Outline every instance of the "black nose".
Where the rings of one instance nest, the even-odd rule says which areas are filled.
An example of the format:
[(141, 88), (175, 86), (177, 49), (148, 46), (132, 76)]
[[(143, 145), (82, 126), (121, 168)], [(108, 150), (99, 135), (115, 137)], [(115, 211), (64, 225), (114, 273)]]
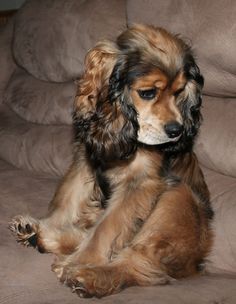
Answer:
[(170, 122), (164, 126), (165, 131), (169, 138), (173, 138), (177, 137), (181, 135), (183, 131), (183, 127), (180, 123), (173, 121), (175, 122)]

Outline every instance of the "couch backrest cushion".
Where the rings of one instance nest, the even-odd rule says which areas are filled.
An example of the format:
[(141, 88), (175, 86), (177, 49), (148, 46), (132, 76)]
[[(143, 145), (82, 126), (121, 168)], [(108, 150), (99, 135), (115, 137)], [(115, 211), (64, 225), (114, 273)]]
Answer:
[(228, 175), (236, 177), (236, 99), (226, 98), (218, 98), (203, 96), (203, 106), (202, 111), (203, 117), (203, 121), (198, 139), (196, 142), (195, 148), (200, 162), (205, 166), (218, 172)]
[(128, 22), (129, 24), (142, 22), (165, 28), (174, 33), (179, 33), (184, 38), (192, 44), (201, 70), (205, 78), (205, 85), (204, 92), (213, 96), (225, 96), (229, 97), (236, 96), (236, 62), (235, 58), (236, 50), (236, 4), (235, 0), (214, 0), (216, 1), (208, 0), (189, 1), (181, 0), (128, 0), (127, 9)]
[(8, 104), (14, 112), (15, 112), (22, 118), (33, 123), (48, 124), (72, 124), (72, 115), (73, 105), (77, 87), (74, 82), (60, 83), (45, 82), (38, 79), (27, 73), (25, 70), (18, 68), (11, 77), (4, 94), (4, 102)]
[(14, 56), (18, 64), (38, 79), (60, 82), (71, 80), (79, 77), (83, 69), (84, 57), (89, 48), (93, 47), (97, 41), (106, 38), (111, 38), (126, 26), (125, 1), (121, 0), (46, 0), (42, 1), (34, 0), (28, 0), (16, 16), (16, 21), (13, 45)]
[(50, 126), (27, 122), (14, 113), (8, 106), (4, 104), (0, 106), (0, 142), (5, 144), (0, 145), (0, 158), (4, 160), (18, 168), (36, 173), (37, 174), (43, 174), (53, 176), (61, 176), (65, 174), (71, 164), (73, 147), (72, 143), (73, 139), (73, 131), (71, 126), (64, 126), (52, 125)]
[(6, 26), (0, 28), (0, 80), (0, 104), (2, 103), (4, 90), (8, 82), (11, 75), (15, 69), (16, 67), (11, 51), (11, 47), (13, 34), (13, 30), (14, 18), (8, 22)]

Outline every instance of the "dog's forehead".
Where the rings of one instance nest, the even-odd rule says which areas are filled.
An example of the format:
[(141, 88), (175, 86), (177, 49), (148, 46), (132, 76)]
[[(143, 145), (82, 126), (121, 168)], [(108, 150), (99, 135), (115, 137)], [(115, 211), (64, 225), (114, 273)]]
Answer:
[(158, 67), (167, 73), (174, 75), (180, 70), (183, 65), (185, 54), (188, 47), (186, 45), (183, 41), (176, 36), (172, 34), (161, 28), (156, 28), (152, 26), (142, 25), (136, 25), (125, 32), (118, 38), (117, 42), (119, 46), (129, 57), (130, 54), (130, 61), (133, 54), (138, 53), (139, 55), (140, 62), (144, 62), (154, 66)]
[(156, 69), (145, 75), (143, 75), (134, 80), (132, 84), (132, 89), (137, 90), (142, 89), (146, 89), (156, 87), (163, 90), (168, 87), (173, 93), (177, 92), (179, 90), (184, 88), (187, 82), (187, 78), (182, 70), (177, 73), (174, 78), (170, 79), (165, 73), (158, 69)]
[(132, 88), (137, 90), (141, 88), (150, 88), (155, 86), (158, 87), (163, 88), (167, 86), (168, 82), (168, 78), (161, 70), (157, 69), (156, 69), (152, 71), (135, 79), (132, 85)]

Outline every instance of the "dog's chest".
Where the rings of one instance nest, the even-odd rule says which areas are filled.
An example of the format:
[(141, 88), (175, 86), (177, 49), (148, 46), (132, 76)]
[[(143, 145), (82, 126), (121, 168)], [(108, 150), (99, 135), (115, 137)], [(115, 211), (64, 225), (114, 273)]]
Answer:
[(106, 208), (109, 200), (114, 193), (119, 189), (127, 189), (131, 191), (139, 187), (140, 183), (141, 184), (148, 179), (159, 180), (160, 178), (159, 174), (162, 163), (162, 157), (157, 153), (152, 153), (141, 150), (136, 153), (136, 155), (130, 160), (118, 162), (106, 169), (99, 168), (96, 172), (97, 183), (102, 193), (102, 197), (101, 204), (103, 208)]

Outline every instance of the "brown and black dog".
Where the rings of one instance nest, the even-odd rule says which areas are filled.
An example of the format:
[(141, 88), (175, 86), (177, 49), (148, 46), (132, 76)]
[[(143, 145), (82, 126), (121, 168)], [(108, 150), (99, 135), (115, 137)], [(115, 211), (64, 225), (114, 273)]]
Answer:
[(74, 162), (58, 189), (52, 202), (47, 217), (39, 220), (28, 216), (16, 216), (10, 224), (10, 228), (16, 234), (18, 242), (36, 247), (40, 252), (50, 252), (56, 254), (58, 258), (52, 267), (60, 280), (68, 285), (81, 296), (105, 296), (119, 291), (126, 286), (137, 285), (141, 286), (163, 284), (174, 278), (181, 278), (197, 273), (211, 247), (212, 235), (210, 224), (213, 214), (209, 200), (209, 192), (196, 157), (192, 151), (194, 140), (200, 125), (201, 92), (203, 85), (203, 79), (189, 46), (177, 36), (172, 35), (163, 29), (145, 25), (135, 25), (121, 34), (115, 42), (105, 41), (97, 44), (86, 56), (84, 76), (78, 81), (78, 93), (75, 101), (74, 122), (76, 137)]

